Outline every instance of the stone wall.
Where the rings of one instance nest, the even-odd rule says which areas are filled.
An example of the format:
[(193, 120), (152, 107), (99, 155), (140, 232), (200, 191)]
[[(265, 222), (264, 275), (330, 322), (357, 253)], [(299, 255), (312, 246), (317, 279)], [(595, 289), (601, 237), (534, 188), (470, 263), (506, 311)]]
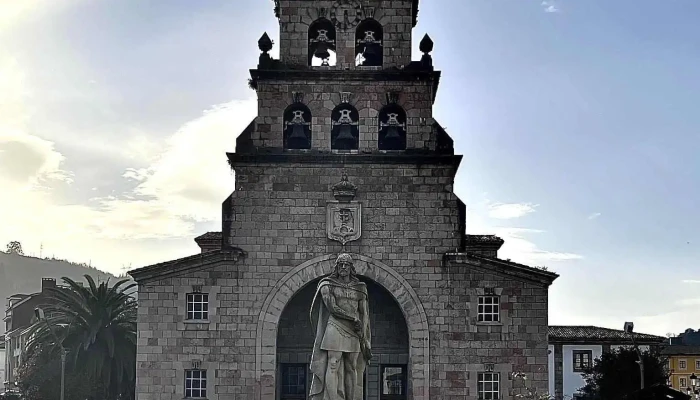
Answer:
[[(507, 375), (514, 370), (527, 372), (531, 381), (543, 391), (547, 389), (547, 282), (534, 280), (526, 273), (514, 274), (512, 263), (463, 255), (447, 263), (443, 257), (460, 246), (460, 201), (451, 191), (455, 165), (392, 164), (242, 164), (236, 165), (237, 189), (232, 196), (230, 244), (245, 250), (248, 256), (237, 263), (214, 264), (200, 271), (140, 284), (138, 377), (138, 399), (182, 399), (184, 370), (192, 367), (192, 362), (200, 360), (213, 378), (209, 400), (274, 399), (277, 384), (275, 376), (277, 331), (283, 309), (297, 291), (329, 272), (335, 255), (343, 249), (325, 236), (326, 202), (333, 199), (330, 189), (344, 171), (358, 188), (357, 199), (363, 203), (362, 239), (347, 244), (346, 251), (355, 254), (359, 273), (383, 286), (400, 304), (410, 335), (409, 386), (413, 399), (476, 399), (476, 374), (490, 367), (501, 374), (502, 394), (509, 394), (511, 383)], [(185, 295), (196, 285), (203, 285), (202, 291), (210, 293), (211, 315), (209, 324), (187, 324), (184, 320)], [(476, 298), (490, 287), (501, 297), (502, 323), (481, 325), (475, 321)]]
[[(326, 232), (326, 206), (328, 201), (334, 200), (331, 188), (346, 173), (350, 182), (358, 186), (357, 199), (362, 203), (362, 239), (346, 244), (346, 250), (386, 261), (398, 268), (414, 268), (418, 261), (440, 260), (443, 254), (459, 248), (462, 234), (460, 216), (461, 201), (451, 192), (456, 165), (360, 164), (349, 163), (343, 164), (321, 164), (301, 163), (283, 164), (265, 163), (236, 165), (236, 190), (231, 196), (231, 244), (250, 252), (250, 262), (271, 267), (290, 267), (322, 254), (337, 254), (342, 248), (340, 243), (328, 239)], [(401, 270), (410, 279), (413, 270)], [(284, 268), (275, 268), (270, 272), (283, 272)]]
[(258, 116), (256, 120), (256, 128), (251, 138), (255, 147), (276, 148), (283, 148), (283, 112), (292, 102), (294, 92), (304, 92), (304, 103), (310, 108), (312, 115), (312, 150), (331, 151), (331, 111), (341, 103), (340, 92), (351, 92), (350, 103), (358, 110), (360, 118), (360, 136), (359, 151), (376, 151), (378, 147), (378, 113), (386, 104), (386, 93), (390, 91), (399, 92), (399, 103), (407, 113), (407, 149), (435, 149), (436, 139), (433, 129), (432, 107), (433, 81), (398, 82), (355, 80), (346, 80), (339, 76), (331, 81), (308, 80), (294, 81), (259, 81), (258, 86)]
[[(286, 63), (307, 65), (308, 49), (309, 40), (308, 36), (309, 26), (316, 20), (320, 18), (331, 19), (332, 6), (337, 2), (333, 0), (281, 0), (280, 5), (280, 60)], [(412, 6), (412, 0), (360, 0), (364, 8), (371, 7), (375, 8), (374, 18), (382, 25), (384, 32), (384, 68), (407, 65), (411, 60)], [(374, 69), (378, 67), (355, 67), (355, 28), (336, 29), (337, 62), (335, 66), (327, 67), (313, 67), (317, 69), (341, 70), (352, 69)], [(367, 10), (361, 17), (367, 18)], [(351, 20), (355, 18), (354, 14), (350, 16)], [(325, 10), (319, 13), (319, 9)]]

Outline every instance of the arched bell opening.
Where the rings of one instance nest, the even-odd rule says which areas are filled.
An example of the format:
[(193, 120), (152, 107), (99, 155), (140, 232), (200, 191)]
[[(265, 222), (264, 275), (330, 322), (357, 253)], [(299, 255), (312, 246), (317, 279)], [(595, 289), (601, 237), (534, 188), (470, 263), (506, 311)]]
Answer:
[(355, 40), (356, 48), (356, 66), (382, 66), (384, 57), (383, 36), (383, 29), (381, 24), (375, 20), (370, 18), (361, 22), (356, 29), (356, 36)]
[[(388, 291), (370, 279), (358, 276), (368, 286), (371, 338), (373, 358), (365, 373), (364, 400), (407, 400), (409, 353), (409, 338), (408, 327), (400, 306)], [(310, 314), (311, 305), (319, 280), (314, 280), (296, 293), (287, 304), (281, 314), (277, 331), (277, 398), (281, 400), (307, 399), (311, 382), (309, 368), (316, 329), (311, 323)]]
[(310, 149), (312, 136), (311, 129), (311, 125), (312, 115), (310, 109), (305, 105), (301, 103), (295, 103), (286, 108), (283, 115), (284, 124), (283, 131), (283, 145), (285, 149)]
[(359, 147), (359, 114), (357, 109), (348, 103), (343, 103), (336, 107), (331, 114), (332, 125), (331, 140), (331, 149), (336, 150), (357, 150)]
[(308, 35), (308, 66), (332, 66), (336, 65), (336, 32), (335, 27), (332, 22), (324, 18), (321, 18), (312, 23), (309, 28)]
[(378, 150), (406, 150), (406, 124), (407, 118), (405, 110), (397, 104), (389, 104), (380, 110), (378, 118), (379, 127), (378, 142)]

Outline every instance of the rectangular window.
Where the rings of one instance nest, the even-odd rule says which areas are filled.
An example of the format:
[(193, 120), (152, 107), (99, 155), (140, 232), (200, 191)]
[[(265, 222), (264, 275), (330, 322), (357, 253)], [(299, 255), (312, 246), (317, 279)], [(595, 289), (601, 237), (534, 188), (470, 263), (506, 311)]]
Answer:
[(700, 370), (700, 360), (696, 360), (695, 363), (695, 368), (696, 370)]
[(477, 390), (479, 400), (496, 400), (500, 399), (499, 395), (500, 391), (500, 373), (487, 372), (483, 373), (478, 373)]
[(206, 398), (207, 394), (207, 370), (187, 370), (185, 380), (185, 398)]
[(208, 294), (192, 293), (187, 295), (187, 320), (208, 320)]
[(381, 400), (399, 400), (406, 399), (407, 377), (405, 365), (381, 365)]
[(592, 351), (588, 350), (573, 350), (573, 372), (584, 372), (588, 368), (592, 367)]
[(308, 368), (306, 364), (282, 364), (282, 381), (281, 400), (306, 399), (306, 388), (307, 376), (306, 372)]
[(682, 389), (686, 388), (687, 384), (686, 378), (679, 378), (680, 388)]
[(679, 369), (685, 370), (687, 367), (686, 360), (679, 360)]
[(478, 322), (496, 322), (500, 321), (500, 300), (499, 296), (478, 296)]

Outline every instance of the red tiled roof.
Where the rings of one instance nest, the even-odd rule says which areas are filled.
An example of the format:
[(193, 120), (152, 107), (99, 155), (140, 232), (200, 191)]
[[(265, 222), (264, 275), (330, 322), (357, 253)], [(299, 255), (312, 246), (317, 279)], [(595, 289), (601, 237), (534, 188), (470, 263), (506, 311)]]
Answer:
[[(631, 342), (631, 335), (622, 330), (618, 330), (593, 326), (549, 326), (549, 340), (561, 342), (572, 341), (600, 341), (623, 342)], [(667, 341), (666, 337), (640, 333), (633, 333), (635, 340), (639, 342), (650, 343), (648, 342), (659, 343)]]

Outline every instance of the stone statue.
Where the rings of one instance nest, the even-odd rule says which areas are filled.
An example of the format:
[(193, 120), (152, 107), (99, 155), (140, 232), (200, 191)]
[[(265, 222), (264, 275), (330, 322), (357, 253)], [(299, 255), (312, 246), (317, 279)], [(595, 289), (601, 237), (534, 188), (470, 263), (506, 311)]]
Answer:
[(310, 367), (313, 377), (310, 393), (310, 400), (361, 400), (363, 396), (363, 379), (365, 368), (372, 356), (368, 304), (368, 293), (366, 285), (357, 278), (351, 256), (343, 253), (338, 256), (333, 273), (319, 282), (311, 307), (312, 326), (316, 326), (315, 338)]

